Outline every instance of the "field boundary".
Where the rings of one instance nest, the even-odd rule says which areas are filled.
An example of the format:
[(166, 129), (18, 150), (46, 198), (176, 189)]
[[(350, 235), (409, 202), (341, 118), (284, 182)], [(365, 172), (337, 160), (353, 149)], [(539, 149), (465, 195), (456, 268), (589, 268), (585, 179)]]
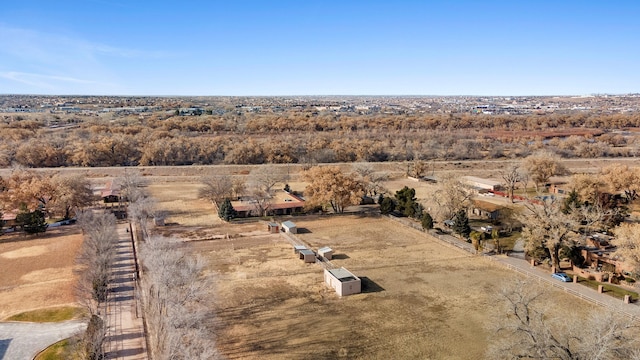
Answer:
[(535, 273), (509, 263), (488, 254), (483, 253), (479, 253), (469, 244), (460, 241), (447, 235), (443, 236), (439, 235), (434, 235), (424, 230), (417, 224), (408, 219), (397, 218), (389, 215), (388, 218), (405, 226), (421, 232), (431, 239), (436, 239), (448, 247), (458, 249), (473, 254), (481, 255), (482, 259), (486, 259), (493, 263), (498, 264), (508, 269), (534, 279), (539, 282), (543, 282), (574, 296), (591, 303), (608, 309), (616, 312), (633, 320), (637, 319), (638, 315), (592, 297), (581, 293), (575, 290), (569, 288)]

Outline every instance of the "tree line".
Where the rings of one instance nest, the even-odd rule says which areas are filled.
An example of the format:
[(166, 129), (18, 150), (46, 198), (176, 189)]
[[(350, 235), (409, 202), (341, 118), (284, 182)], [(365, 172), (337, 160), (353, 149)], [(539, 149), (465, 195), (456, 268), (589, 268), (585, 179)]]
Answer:
[[(227, 113), (223, 115), (175, 116), (162, 112), (145, 117), (122, 116), (73, 119), (74, 127), (50, 129), (46, 126), (45, 115), (33, 115), (22, 120), (8, 119), (0, 123), (0, 167), (16, 163), (26, 167), (174, 165), (207, 164), (320, 163), (369, 161), (373, 162), (440, 159), (452, 160), (523, 157), (538, 149), (548, 149), (564, 157), (636, 156), (640, 148), (637, 136), (606, 131), (640, 126), (640, 115), (599, 115), (595, 114), (494, 116), (463, 114), (380, 115), (330, 114), (307, 111), (291, 111), (280, 114)], [(553, 131), (564, 130), (555, 137)]]
[(69, 220), (82, 208), (91, 204), (96, 200), (89, 182), (84, 176), (76, 175), (56, 174), (52, 176), (44, 175), (38, 172), (22, 168), (14, 168), (9, 176), (5, 179), (0, 177), (0, 213), (16, 213), (16, 226), (29, 233), (35, 233), (44, 232), (47, 227), (46, 218), (58, 218), (64, 220)]

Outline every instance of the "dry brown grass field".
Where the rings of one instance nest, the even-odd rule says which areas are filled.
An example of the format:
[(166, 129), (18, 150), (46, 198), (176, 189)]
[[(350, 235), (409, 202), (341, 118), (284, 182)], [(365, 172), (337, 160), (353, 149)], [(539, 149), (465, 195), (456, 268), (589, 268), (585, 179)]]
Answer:
[[(323, 270), (318, 264), (305, 264), (294, 256), (292, 246), (278, 235), (267, 234), (265, 224), (228, 225), (218, 230), (234, 229), (238, 236), (190, 243), (192, 250), (210, 259), (211, 274), (217, 279), (217, 287), (212, 292), (215, 304), (215, 319), (212, 323), (221, 353), (231, 359), (332, 359), (336, 358), (369, 359), (482, 359), (492, 335), (484, 328), (492, 319), (490, 310), (495, 307), (491, 297), (505, 282), (514, 277), (511, 272), (480, 258), (447, 247), (417, 231), (406, 228), (385, 218), (350, 216), (332, 217), (302, 217), (293, 219), (304, 231), (298, 236), (314, 248), (329, 245), (336, 251), (335, 265), (345, 267), (365, 280), (364, 293), (341, 298), (323, 284)], [(572, 311), (584, 311), (591, 306), (564, 294), (549, 290), (549, 300)]]
[(8, 234), (0, 236), (0, 320), (21, 312), (49, 307), (54, 307), (64, 305), (73, 305), (75, 301), (75, 294), (74, 287), (76, 278), (73, 272), (76, 257), (82, 242), (82, 238), (79, 228), (75, 225), (48, 230), (45, 234), (35, 237), (26, 235), (22, 233)]
[[(385, 219), (349, 216), (324, 218), (298, 217), (293, 220), (307, 231), (299, 236), (316, 248), (327, 245), (336, 249), (338, 257), (334, 262), (367, 279), (368, 286), (363, 294), (340, 299), (322, 283), (322, 271), (319, 266), (304, 264), (294, 257), (290, 246), (277, 235), (267, 234), (264, 224), (255, 222), (228, 225), (218, 218), (212, 203), (197, 198), (200, 176), (218, 174), (246, 176), (255, 166), (142, 167), (135, 170), (148, 179), (147, 189), (157, 202), (157, 209), (167, 211), (167, 226), (154, 229), (159, 233), (178, 236), (189, 241), (187, 245), (211, 260), (211, 274), (217, 278), (217, 288), (211, 291), (215, 304), (216, 320), (212, 322), (221, 351), (230, 358), (241, 359), (357, 358), (365, 359), (414, 358), (452, 359), (481, 359), (491, 336), (483, 328), (490, 320), (490, 294), (501, 287), (503, 280), (513, 276), (510, 272), (427, 239), (422, 233), (407, 229)], [(0, 236), (0, 319), (25, 311), (75, 303), (73, 265), (82, 240), (76, 225), (49, 230), (39, 237), (28, 237), (23, 234), (7, 234)], [(434, 162), (434, 172), (445, 171), (497, 178), (496, 170), (508, 167), (509, 161)], [(391, 192), (406, 186), (415, 187), (418, 199), (428, 202), (434, 189), (433, 185), (415, 182), (401, 177), (407, 163), (371, 163), (376, 171), (388, 171), (394, 176), (386, 185)], [(83, 173), (97, 185), (125, 173), (123, 168), (65, 169), (37, 171)], [(614, 161), (638, 166), (638, 159), (567, 160), (566, 164), (573, 172), (594, 171)], [(565, 295), (552, 293), (553, 301), (579, 311), (587, 305)], [(302, 191), (305, 185), (293, 171), (289, 184), (295, 191)], [(344, 171), (352, 168), (352, 164), (340, 164)], [(0, 175), (8, 176), (10, 169), (2, 169)]]

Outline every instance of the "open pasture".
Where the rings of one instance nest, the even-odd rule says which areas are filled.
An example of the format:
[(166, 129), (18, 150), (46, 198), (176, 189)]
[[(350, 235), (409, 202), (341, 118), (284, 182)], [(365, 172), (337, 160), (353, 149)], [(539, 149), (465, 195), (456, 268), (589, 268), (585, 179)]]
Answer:
[[(385, 218), (352, 216), (293, 218), (301, 231), (297, 236), (314, 249), (327, 245), (336, 250), (334, 264), (346, 268), (363, 279), (363, 293), (341, 298), (323, 284), (323, 269), (317, 264), (305, 264), (294, 256), (292, 246), (278, 235), (268, 235), (266, 229), (253, 231), (251, 246), (241, 246), (248, 236), (191, 243), (192, 249), (210, 260), (211, 275), (216, 279), (217, 286), (212, 291), (215, 316), (211, 326), (217, 337), (220, 351), (231, 359), (314, 359), (354, 358), (365, 359), (482, 359), (492, 335), (484, 327), (492, 320), (491, 309), (495, 307), (492, 297), (515, 274), (475, 256), (447, 247), (417, 231), (406, 228)], [(549, 290), (548, 295), (553, 302), (580, 310), (590, 306), (561, 293)], [(247, 225), (228, 225), (228, 227), (239, 227)]]

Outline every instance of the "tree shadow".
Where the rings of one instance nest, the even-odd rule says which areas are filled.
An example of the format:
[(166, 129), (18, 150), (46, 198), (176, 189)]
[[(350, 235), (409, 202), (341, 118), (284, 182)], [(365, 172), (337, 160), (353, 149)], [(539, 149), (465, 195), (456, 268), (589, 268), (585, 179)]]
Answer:
[(0, 244), (22, 242), (27, 242), (32, 240), (36, 240), (51, 239), (73, 235), (80, 234), (80, 228), (77, 226), (66, 226), (64, 227), (59, 227), (48, 229), (43, 233), (33, 234), (29, 234), (23, 231), (19, 231), (13, 232), (8, 233), (0, 232)]
[(361, 281), (361, 292), (364, 293), (373, 293), (385, 291), (385, 289), (369, 278), (367, 277), (360, 277)]

